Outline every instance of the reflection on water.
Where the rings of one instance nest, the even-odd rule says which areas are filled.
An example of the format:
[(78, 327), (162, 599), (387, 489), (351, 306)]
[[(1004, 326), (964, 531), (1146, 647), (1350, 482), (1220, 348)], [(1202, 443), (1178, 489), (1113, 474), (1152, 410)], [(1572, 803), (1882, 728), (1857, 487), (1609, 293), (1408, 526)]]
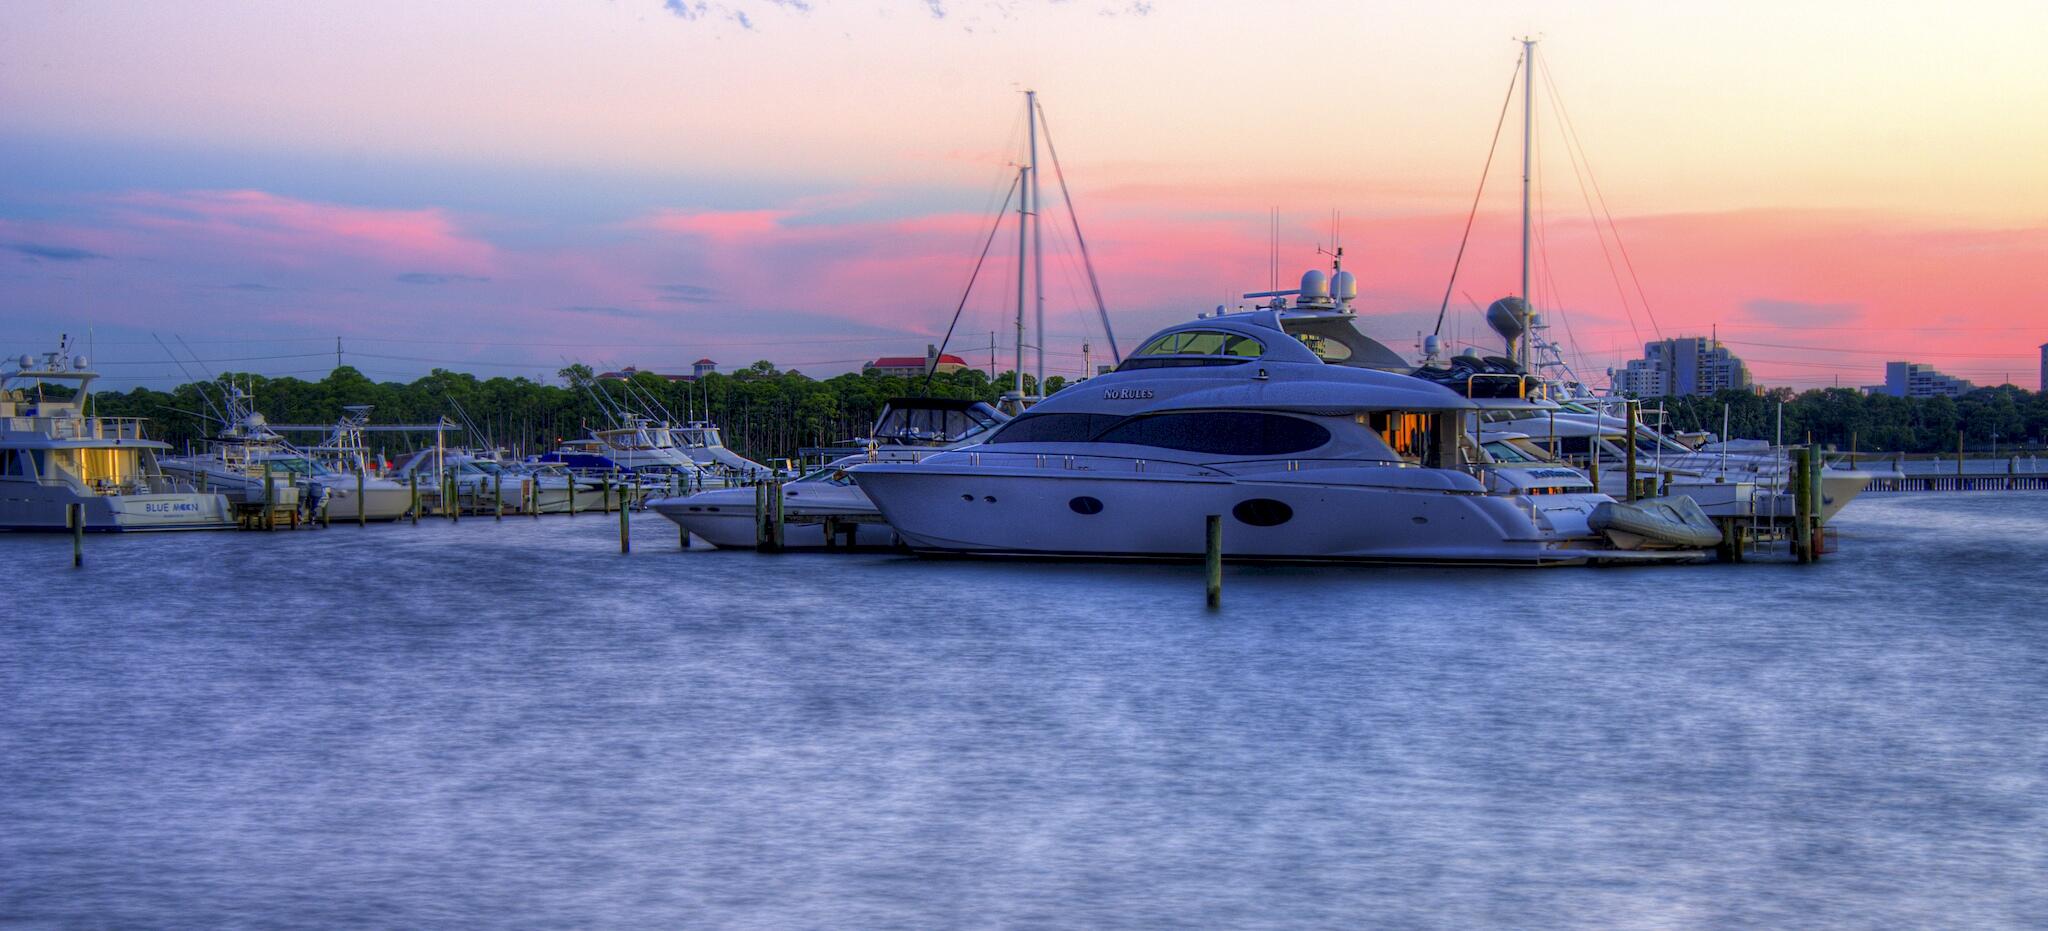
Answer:
[(1820, 565), (1547, 571), (1231, 568), (1221, 612), (1204, 611), (1197, 567), (928, 562), (905, 558), (678, 552), (666, 521), (637, 518), (636, 554), (616, 554), (616, 522), (600, 517), (87, 540), (89, 568), (73, 573), (62, 537), (0, 537), (13, 582), (0, 639), (0, 919), (57, 926), (377, 925), (880, 927), (1047, 926), (2018, 926), (2048, 923), (2048, 727), (2048, 611), (2048, 493), (1866, 497), (1839, 521), (1844, 551)]

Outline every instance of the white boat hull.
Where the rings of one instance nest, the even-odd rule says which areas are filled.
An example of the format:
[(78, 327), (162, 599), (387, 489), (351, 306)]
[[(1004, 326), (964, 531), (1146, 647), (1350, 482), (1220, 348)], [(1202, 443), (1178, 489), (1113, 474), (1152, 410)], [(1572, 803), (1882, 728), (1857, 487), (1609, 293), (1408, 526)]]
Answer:
[[(794, 483), (784, 486), (784, 550), (843, 548), (886, 549), (901, 546), (900, 538), (889, 526), (876, 522), (880, 514), (859, 488), (826, 486), (821, 483)], [(648, 506), (685, 530), (719, 548), (752, 549), (757, 545), (755, 490), (749, 487), (708, 491), (691, 495), (651, 500)], [(840, 537), (828, 542), (823, 518), (846, 518), (846, 523), (838, 525)]]
[(94, 532), (123, 532), (234, 529), (235, 525), (231, 505), (225, 496), (213, 493), (181, 492), (116, 495), (78, 495), (69, 489), (24, 482), (10, 482), (0, 486), (0, 529), (22, 531), (67, 531), (66, 504), (85, 504), (85, 529)]
[[(934, 553), (1131, 558), (1196, 558), (1204, 555), (1206, 515), (1223, 516), (1222, 556), (1234, 560), (1403, 562), (1537, 565), (1584, 563), (1593, 557), (1630, 557), (1575, 548), (1572, 542), (1544, 532), (1510, 498), (1429, 490), (1300, 481), (1269, 481), (1170, 475), (1052, 476), (1006, 471), (923, 473), (883, 465), (858, 468), (854, 476), (910, 549)], [(1290, 515), (1266, 527), (1245, 522), (1237, 510), (1249, 500), (1280, 502)]]

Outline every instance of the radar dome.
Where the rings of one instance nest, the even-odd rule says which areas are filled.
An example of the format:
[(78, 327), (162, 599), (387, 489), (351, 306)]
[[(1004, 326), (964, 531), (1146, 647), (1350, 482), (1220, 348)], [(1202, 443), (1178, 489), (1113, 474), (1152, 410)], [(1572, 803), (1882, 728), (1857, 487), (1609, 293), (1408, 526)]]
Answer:
[(1519, 297), (1509, 296), (1495, 301), (1488, 308), (1485, 315), (1488, 325), (1504, 338), (1511, 343), (1520, 337), (1527, 328), (1528, 309), (1524, 300)]
[(1326, 298), (1330, 295), (1329, 280), (1325, 273), (1319, 269), (1311, 269), (1303, 274), (1300, 285), (1300, 297), (1304, 300), (1310, 300)]
[(74, 369), (82, 370), (87, 368), (88, 364), (88, 360), (86, 356), (82, 355), (78, 355), (73, 358), (72, 365)]
[(26, 370), (32, 368), (34, 361), (33, 355), (25, 354), (19, 357), (17, 361), (19, 368)]
[(1348, 302), (1354, 300), (1358, 294), (1358, 286), (1355, 274), (1349, 271), (1338, 271), (1331, 280), (1331, 288), (1335, 299), (1341, 302)]

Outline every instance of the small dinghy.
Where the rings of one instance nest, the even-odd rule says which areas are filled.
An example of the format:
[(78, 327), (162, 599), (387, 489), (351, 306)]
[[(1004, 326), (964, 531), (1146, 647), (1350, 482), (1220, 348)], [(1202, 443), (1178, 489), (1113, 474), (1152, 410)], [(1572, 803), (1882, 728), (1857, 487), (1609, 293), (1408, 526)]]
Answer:
[(1611, 501), (1598, 504), (1588, 518), (1588, 526), (1606, 534), (1615, 545), (1624, 549), (1634, 549), (1647, 545), (1673, 546), (1691, 548), (1713, 546), (1721, 541), (1722, 533), (1691, 497), (1681, 495), (1632, 503)]

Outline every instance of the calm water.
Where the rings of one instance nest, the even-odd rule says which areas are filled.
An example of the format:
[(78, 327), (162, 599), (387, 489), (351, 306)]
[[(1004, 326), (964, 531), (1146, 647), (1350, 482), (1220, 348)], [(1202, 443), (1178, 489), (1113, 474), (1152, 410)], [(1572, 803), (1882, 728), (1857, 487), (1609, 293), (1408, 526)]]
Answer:
[(1540, 571), (1232, 568), (1220, 613), (1203, 609), (1199, 570), (677, 551), (672, 526), (651, 514), (636, 520), (638, 553), (621, 558), (606, 517), (88, 540), (88, 569), (74, 573), (63, 537), (0, 537), (11, 584), (0, 640), (0, 924), (59, 927), (381, 926), (648, 927), (2042, 927), (2048, 910), (2048, 493), (1868, 496), (1841, 519), (1844, 551), (1820, 565)]

